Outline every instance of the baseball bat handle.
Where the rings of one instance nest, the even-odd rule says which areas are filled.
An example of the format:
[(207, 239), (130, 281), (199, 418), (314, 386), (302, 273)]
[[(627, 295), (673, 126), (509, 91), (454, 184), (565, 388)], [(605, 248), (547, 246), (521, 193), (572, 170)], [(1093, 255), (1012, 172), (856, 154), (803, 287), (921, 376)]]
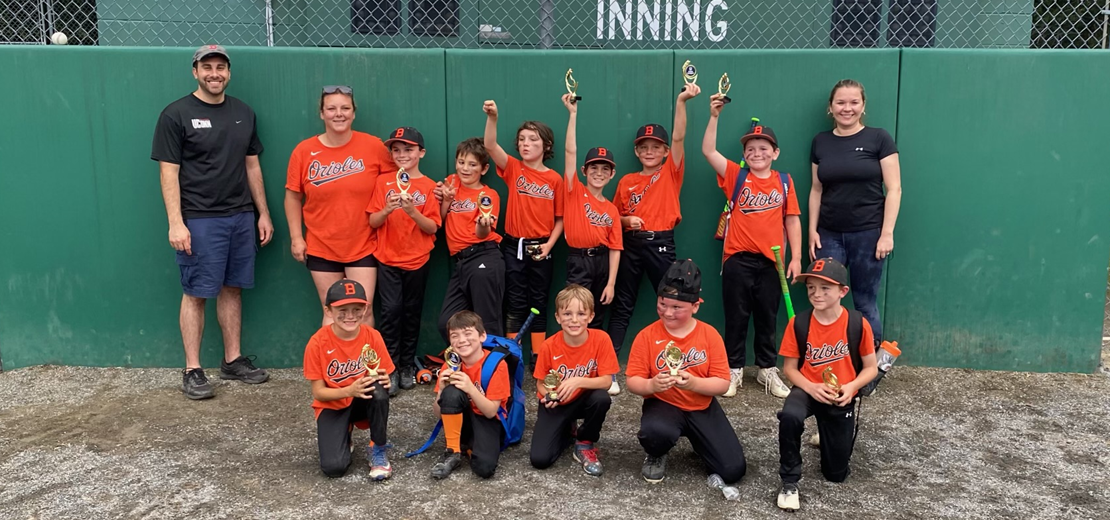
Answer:
[(535, 308), (531, 308), (528, 316), (522, 325), (516, 337), (518, 345), (522, 344), (523, 338), (529, 331), (535, 318), (539, 315), (539, 311)]
[(783, 265), (779, 246), (772, 246), (772, 250), (774, 254), (775, 258), (776, 269), (779, 277), (782, 293), (783, 291), (785, 306), (786, 306), (788, 319), (792, 319), (795, 315)]

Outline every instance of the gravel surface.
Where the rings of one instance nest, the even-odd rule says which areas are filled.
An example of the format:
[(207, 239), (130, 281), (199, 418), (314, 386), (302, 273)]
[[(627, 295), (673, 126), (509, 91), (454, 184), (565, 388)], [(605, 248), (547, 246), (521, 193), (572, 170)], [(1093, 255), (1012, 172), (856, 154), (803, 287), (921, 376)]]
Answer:
[[(778, 487), (777, 412), (782, 402), (763, 393), (750, 371), (738, 397), (721, 400), (744, 446), (750, 470), (739, 486), (742, 500), (730, 503), (706, 487), (703, 468), (685, 440), (671, 452), (666, 481), (650, 486), (638, 475), (643, 455), (636, 439), (641, 398), (625, 393), (616, 398), (599, 443), (606, 473), (601, 479), (584, 475), (567, 453), (554, 467), (540, 472), (529, 467), (527, 449), (531, 435), (504, 453), (496, 476), (483, 482), (464, 466), (445, 481), (435, 482), (427, 475), (443, 443), (421, 456), (406, 460), (401, 454), (422, 444), (432, 426), (430, 387), (418, 387), (392, 399), (390, 429), (394, 478), (380, 484), (368, 481), (365, 455), (358, 449), (348, 475), (333, 481), (319, 472), (308, 385), (297, 370), (273, 370), (270, 383), (254, 386), (215, 380), (217, 398), (191, 403), (179, 393), (180, 371), (165, 369), (116, 369), (47, 366), (0, 372), (0, 518), (332, 518), (356, 515), (389, 519), (461, 517), (524, 518), (784, 518), (774, 502)], [(861, 411), (862, 425), (847, 483), (829, 484), (820, 477), (818, 450), (805, 447), (801, 510), (793, 518), (960, 518), (1110, 518), (1110, 378), (1105, 375), (1039, 374), (897, 367)], [(356, 441), (366, 442), (367, 432), (357, 432)]]

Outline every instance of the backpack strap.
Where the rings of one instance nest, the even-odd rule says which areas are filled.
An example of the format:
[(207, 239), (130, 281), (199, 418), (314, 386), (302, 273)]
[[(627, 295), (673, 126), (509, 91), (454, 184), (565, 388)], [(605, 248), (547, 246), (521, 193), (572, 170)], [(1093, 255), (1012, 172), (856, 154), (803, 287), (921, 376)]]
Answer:
[(443, 427), (443, 423), (440, 419), (436, 424), (430, 436), (422, 446), (416, 450), (405, 454), (405, 458), (409, 458), (423, 453), (430, 448), (437, 438), (439, 433)]
[(849, 316), (847, 330), (849, 349), (852, 364), (856, 374), (860, 374), (863, 368), (860, 347), (862, 339), (862, 324), (863, 318), (862, 313), (854, 309), (848, 309)]
[(742, 167), (737, 176), (731, 198), (727, 202), (727, 207), (726, 226), (724, 232), (726, 238), (730, 227), (730, 223), (733, 210), (738, 202), (738, 198), (741, 187), (745, 183), (750, 170), (748, 167)]
[(807, 309), (795, 315), (794, 322), (794, 333), (799, 352), (798, 365), (799, 371), (808, 354), (808, 335), (813, 309)]

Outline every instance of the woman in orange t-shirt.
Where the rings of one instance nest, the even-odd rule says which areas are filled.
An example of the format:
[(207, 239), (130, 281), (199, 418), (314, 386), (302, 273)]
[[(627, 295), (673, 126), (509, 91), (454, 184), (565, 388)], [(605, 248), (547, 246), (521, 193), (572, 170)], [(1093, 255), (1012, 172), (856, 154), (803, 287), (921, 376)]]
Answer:
[[(342, 277), (356, 280), (366, 288), (369, 302), (373, 302), (377, 279), (376, 240), (365, 214), (379, 174), (396, 172), (396, 167), (380, 138), (352, 129), (356, 108), (351, 86), (328, 86), (323, 88), (320, 100), (320, 118), (324, 122), (325, 132), (300, 142), (292, 152), (288, 166), (285, 202), (285, 211), (290, 232), (292, 257), (308, 267), (323, 305), (326, 290)], [(369, 309), (364, 318), (366, 324), (373, 326), (373, 312)], [(329, 325), (331, 321), (325, 314), (322, 325)]]

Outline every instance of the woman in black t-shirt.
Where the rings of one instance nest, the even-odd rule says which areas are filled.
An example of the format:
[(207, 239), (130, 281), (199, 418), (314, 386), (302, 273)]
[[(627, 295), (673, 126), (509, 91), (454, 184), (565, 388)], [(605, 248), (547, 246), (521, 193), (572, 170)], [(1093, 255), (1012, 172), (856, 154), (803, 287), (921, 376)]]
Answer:
[(878, 316), (877, 301), (884, 261), (894, 248), (893, 234), (901, 200), (900, 168), (897, 149), (893, 138), (883, 129), (863, 126), (866, 98), (863, 85), (847, 78), (837, 83), (831, 91), (828, 112), (837, 124), (833, 130), (820, 133), (812, 140), (811, 157), (813, 179), (810, 197), (809, 249), (811, 258), (832, 257), (849, 267), (854, 306), (870, 321), (877, 344), (882, 338), (882, 326)]

